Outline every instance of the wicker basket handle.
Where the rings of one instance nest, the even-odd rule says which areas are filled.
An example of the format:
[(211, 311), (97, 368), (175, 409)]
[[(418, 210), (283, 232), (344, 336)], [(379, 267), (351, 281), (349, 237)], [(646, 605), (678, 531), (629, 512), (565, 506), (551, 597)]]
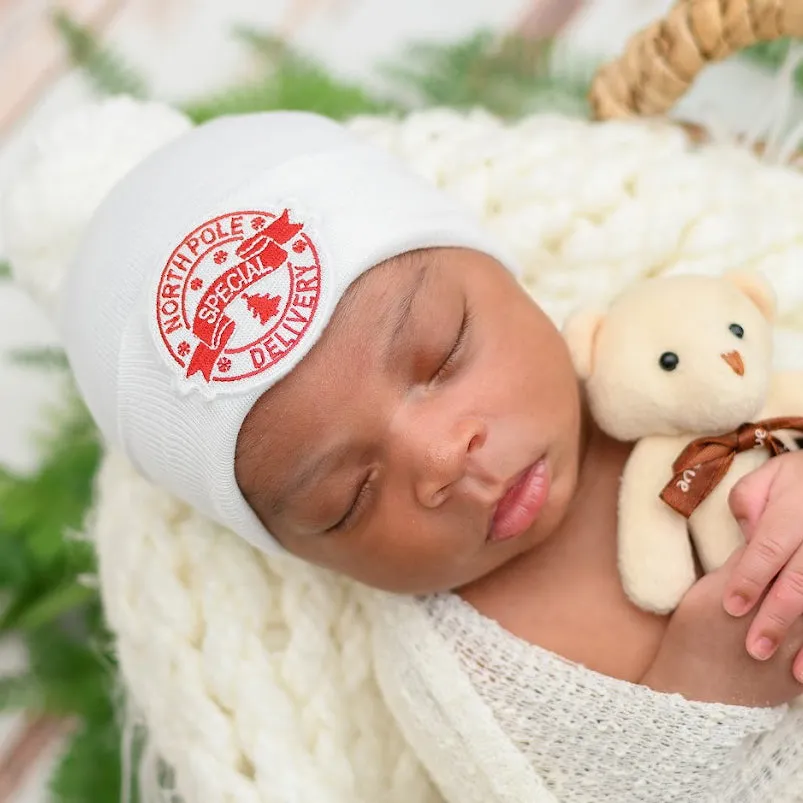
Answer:
[(638, 116), (664, 115), (684, 94), (707, 63), (722, 61), (740, 50), (761, 41), (771, 41), (779, 38), (803, 36), (803, 0), (679, 0), (665, 17), (635, 35), (629, 40), (623, 56), (601, 68), (594, 78), (590, 93), (590, 102), (594, 117), (599, 120)]

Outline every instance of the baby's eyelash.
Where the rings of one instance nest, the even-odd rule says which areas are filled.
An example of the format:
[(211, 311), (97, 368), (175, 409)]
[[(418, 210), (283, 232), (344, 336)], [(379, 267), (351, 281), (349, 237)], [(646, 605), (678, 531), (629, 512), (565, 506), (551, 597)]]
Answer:
[(330, 533), (343, 531), (353, 522), (364, 507), (373, 491), (374, 481), (375, 477), (373, 473), (368, 475), (361, 485), (352, 503), (342, 518), (336, 523), (327, 529), (325, 532)]
[(465, 343), (468, 332), (473, 319), (471, 311), (465, 307), (461, 325), (454, 343), (449, 353), (444, 360), (433, 377), (433, 381), (446, 377), (453, 369), (459, 357)]

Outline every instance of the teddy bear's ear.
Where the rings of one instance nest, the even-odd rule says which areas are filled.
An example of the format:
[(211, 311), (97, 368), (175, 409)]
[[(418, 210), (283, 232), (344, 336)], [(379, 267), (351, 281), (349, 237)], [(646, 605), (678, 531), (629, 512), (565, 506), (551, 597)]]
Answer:
[(772, 323), (775, 319), (776, 313), (776, 295), (769, 281), (759, 271), (747, 270), (733, 270), (724, 274), (724, 278), (732, 283), (748, 297), (756, 305), (768, 322)]
[(575, 370), (581, 380), (587, 380), (593, 372), (595, 346), (598, 333), (605, 318), (605, 313), (598, 309), (589, 307), (579, 309), (568, 317), (563, 328), (563, 335), (568, 347)]

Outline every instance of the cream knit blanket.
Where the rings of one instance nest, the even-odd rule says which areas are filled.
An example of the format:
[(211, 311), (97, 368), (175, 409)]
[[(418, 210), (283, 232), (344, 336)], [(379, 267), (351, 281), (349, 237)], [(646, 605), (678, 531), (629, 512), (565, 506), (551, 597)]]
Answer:
[[(99, 551), (102, 592), (132, 707), (148, 728), (151, 749), (175, 769), (177, 789), (185, 803), (404, 803), (585, 800), (591, 798), (554, 796), (520, 745), (480, 697), (468, 673), (455, 660), (452, 674), (428, 685), (425, 674), (406, 673), (402, 652), (394, 653), (382, 628), (417, 619), (418, 653), (429, 641), (441, 650), (443, 633), (421, 631), (420, 606), (361, 588), (289, 558), (266, 558), (137, 477), (123, 459), (110, 454), (103, 464), (90, 531)], [(799, 332), (803, 330), (803, 177), (791, 169), (759, 162), (746, 152), (723, 144), (695, 151), (677, 128), (662, 124), (591, 123), (541, 115), (510, 126), (484, 114), (429, 111), (402, 120), (356, 119), (352, 127), (406, 160), (417, 171), (472, 208), (526, 267), (525, 285), (558, 323), (575, 304), (612, 292), (638, 276), (679, 272), (717, 273), (740, 265), (764, 269), (778, 291), (782, 324), (791, 330), (778, 342), (787, 363), (803, 353)], [(780, 712), (765, 712), (738, 724), (739, 733), (759, 733), (782, 720)], [(447, 766), (456, 755), (473, 757), (456, 773)], [(443, 723), (457, 717), (462, 723), (451, 738)], [(380, 684), (404, 731), (404, 738), (379, 689)], [(439, 716), (430, 733), (425, 718)], [(570, 775), (583, 767), (560, 767)]]
[[(110, 458), (102, 472), (95, 535), (100, 553), (104, 596), (129, 691), (141, 709), (156, 748), (176, 768), (179, 787), (187, 802), (272, 801), (423, 803), (440, 799), (414, 755), (438, 762), (438, 744), (406, 745), (378, 693), (365, 606), (390, 604), (328, 574), (288, 560), (265, 559), (137, 479), (121, 461)], [(739, 148), (719, 147), (693, 152), (678, 129), (662, 125), (589, 123), (542, 115), (511, 126), (480, 113), (467, 116), (436, 110), (402, 120), (362, 119), (353, 123), (360, 132), (407, 160), (413, 168), (469, 205), (526, 266), (526, 287), (558, 322), (577, 303), (617, 289), (640, 275), (676, 272), (716, 272), (747, 265), (767, 271), (778, 291), (783, 323), (803, 329), (803, 180), (789, 169), (764, 165)], [(521, 772), (518, 782), (532, 801), (540, 785), (525, 761), (477, 704), (476, 735), (506, 755), (505, 773)], [(454, 675), (453, 701), (466, 701), (458, 689), (469, 681)], [(417, 684), (398, 694), (426, 694)], [(466, 803), (467, 797), (452, 797), (449, 803)]]

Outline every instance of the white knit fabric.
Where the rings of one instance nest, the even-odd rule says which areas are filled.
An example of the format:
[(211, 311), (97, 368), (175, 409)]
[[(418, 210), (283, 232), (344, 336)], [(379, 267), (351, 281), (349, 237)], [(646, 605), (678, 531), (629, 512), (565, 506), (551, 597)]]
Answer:
[(678, 696), (656, 694), (644, 687), (604, 677), (512, 636), (455, 596), (443, 595), (419, 602), (385, 598), (373, 600), (374, 648), (381, 687), (409, 742), (417, 746), (424, 762), (450, 801), (488, 801), (554, 803), (789, 803), (803, 799), (803, 710), (745, 708), (687, 702)]
[[(152, 747), (175, 768), (177, 787), (186, 803), (394, 803), (522, 803), (790, 803), (803, 800), (803, 725), (800, 712), (752, 710), (694, 704), (602, 677), (517, 640), (451, 596), (419, 601), (372, 592), (287, 558), (264, 556), (138, 477), (121, 457), (110, 454), (101, 472), (91, 533), (99, 552), (102, 590), (126, 685), (149, 730)], [(746, 153), (724, 146), (692, 152), (680, 132), (668, 126), (614, 123), (599, 125), (541, 115), (511, 126), (479, 113), (425, 112), (400, 121), (369, 119), (354, 121), (353, 129), (403, 157), (414, 169), (475, 210), (525, 266), (527, 286), (558, 322), (573, 305), (619, 289), (634, 276), (683, 271), (716, 272), (744, 265), (766, 270), (780, 296), (785, 362), (801, 366), (803, 219), (803, 178), (790, 170), (761, 164)]]
[(155, 150), (190, 130), (190, 121), (178, 111), (157, 103), (135, 103), (120, 97), (107, 105), (103, 125), (87, 125), (86, 114), (80, 112), (63, 116), (56, 125), (44, 127), (37, 132), (28, 154), (24, 181), (3, 189), (3, 223), (7, 249), (14, 262), (14, 278), (32, 294), (54, 320), (63, 301), (63, 278), (85, 234), (88, 222), (114, 185)]
[[(124, 459), (112, 454), (106, 459), (98, 484), (98, 502), (91, 530), (98, 549), (101, 583), (108, 621), (117, 638), (117, 651), (127, 692), (148, 729), (152, 748), (175, 768), (178, 788), (185, 803), (430, 803), (440, 800), (413, 752), (403, 740), (379, 694), (372, 666), (370, 631), (356, 589), (343, 580), (287, 557), (267, 557), (142, 479)], [(146, 763), (141, 786), (152, 790), (154, 767)]]

